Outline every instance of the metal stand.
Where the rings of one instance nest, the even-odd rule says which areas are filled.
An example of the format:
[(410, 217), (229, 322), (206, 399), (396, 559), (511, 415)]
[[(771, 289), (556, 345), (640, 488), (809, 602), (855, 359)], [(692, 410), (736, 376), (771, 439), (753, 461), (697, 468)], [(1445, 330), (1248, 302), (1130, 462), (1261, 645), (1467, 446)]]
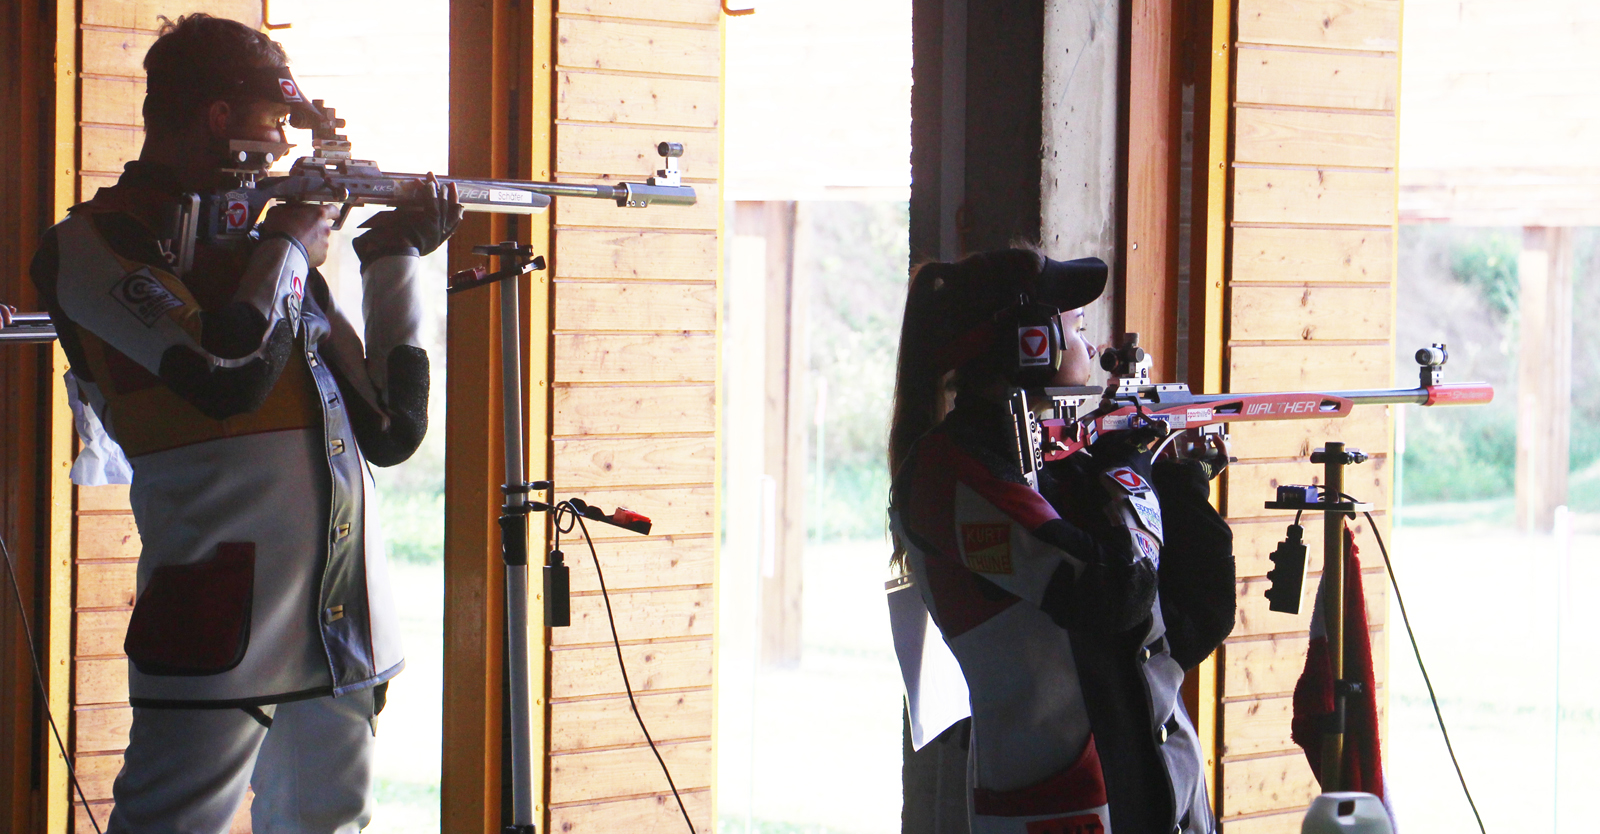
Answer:
[[(1344, 466), (1365, 462), (1368, 456), (1356, 449), (1346, 449), (1342, 442), (1327, 442), (1324, 448), (1313, 451), (1310, 461), (1324, 465), (1323, 499), (1312, 503), (1304, 500), (1305, 487), (1280, 487), (1279, 500), (1265, 503), (1268, 509), (1322, 511), (1324, 519), (1324, 535), (1323, 596), (1321, 600), (1334, 682), (1334, 710), (1324, 730), (1320, 768), (1320, 783), (1324, 793), (1339, 791), (1342, 777), (1347, 697), (1360, 691), (1360, 682), (1346, 680), (1344, 666), (1345, 624), (1345, 556), (1344, 518), (1371, 509), (1371, 505), (1344, 499)], [(1298, 500), (1285, 500), (1296, 493), (1300, 496)]]
[(500, 258), (500, 269), (490, 274), (479, 267), (457, 276), (463, 279), (447, 290), (454, 293), (497, 282), (501, 283), (501, 353), (505, 482), (500, 526), (502, 554), (506, 567), (507, 656), (510, 669), (509, 685), (512, 783), (512, 824), (504, 828), (505, 834), (535, 834), (532, 768), (528, 627), (528, 514), (548, 510), (549, 504), (530, 500), (531, 491), (552, 489), (551, 481), (526, 482), (523, 464), (523, 388), (520, 363), (521, 340), (518, 277), (545, 268), (544, 258), (532, 255), (530, 246), (511, 241), (495, 245), (474, 247), (473, 253)]

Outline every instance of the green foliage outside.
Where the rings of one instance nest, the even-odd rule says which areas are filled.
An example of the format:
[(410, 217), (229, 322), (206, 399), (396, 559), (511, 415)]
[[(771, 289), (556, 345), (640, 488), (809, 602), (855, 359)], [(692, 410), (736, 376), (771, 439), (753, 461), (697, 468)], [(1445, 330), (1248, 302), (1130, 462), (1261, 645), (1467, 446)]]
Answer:
[(1487, 305), (1503, 318), (1514, 318), (1517, 308), (1519, 289), (1518, 260), (1521, 243), (1507, 234), (1492, 232), (1475, 239), (1470, 239), (1453, 247), (1451, 253), (1451, 273), (1456, 280), (1478, 290)]
[[(1447, 338), (1453, 357), (1445, 372), (1450, 381), (1487, 380), (1496, 386), (1496, 401), (1489, 406), (1458, 408), (1408, 408), (1401, 498), (1405, 506), (1510, 499), (1515, 489), (1516, 414), (1519, 329), (1517, 260), (1521, 242), (1515, 230), (1402, 226), (1398, 349), (1399, 382), (1406, 383), (1412, 374), (1409, 354), (1419, 344)], [(1576, 511), (1600, 512), (1600, 329), (1592, 326), (1600, 317), (1600, 229), (1582, 229), (1575, 234), (1573, 272), (1573, 374), (1569, 506)], [(1501, 508), (1484, 504), (1483, 512), (1498, 513)]]
[[(826, 385), (822, 472), (815, 466), (818, 432), (812, 427), (808, 437), (806, 518), (813, 541), (884, 537), (889, 480), (886, 459), (895, 365), (909, 260), (909, 219), (907, 203), (877, 202), (819, 202), (803, 204), (806, 239), (795, 268), (805, 270), (811, 293), (807, 328), (810, 358), (809, 404), (814, 410), (818, 390)], [(822, 478), (819, 504), (818, 476)]]

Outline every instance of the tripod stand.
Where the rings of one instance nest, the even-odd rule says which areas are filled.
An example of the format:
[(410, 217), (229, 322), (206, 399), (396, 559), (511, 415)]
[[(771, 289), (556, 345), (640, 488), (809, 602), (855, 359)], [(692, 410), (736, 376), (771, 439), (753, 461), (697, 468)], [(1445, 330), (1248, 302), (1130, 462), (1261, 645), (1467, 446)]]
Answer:
[(523, 275), (546, 268), (543, 256), (534, 256), (531, 246), (511, 241), (474, 247), (473, 253), (499, 258), (501, 268), (491, 273), (479, 267), (457, 274), (447, 292), (451, 294), (501, 282), (501, 355), (505, 482), (502, 486), (504, 498), (499, 519), (502, 555), (506, 568), (507, 658), (510, 670), (509, 686), (512, 783), (512, 824), (505, 829), (506, 834), (535, 834), (532, 769), (528, 628), (528, 514), (549, 509), (549, 503), (529, 501), (531, 491), (553, 489), (552, 481), (527, 482), (524, 467), (520, 317), (518, 279)]

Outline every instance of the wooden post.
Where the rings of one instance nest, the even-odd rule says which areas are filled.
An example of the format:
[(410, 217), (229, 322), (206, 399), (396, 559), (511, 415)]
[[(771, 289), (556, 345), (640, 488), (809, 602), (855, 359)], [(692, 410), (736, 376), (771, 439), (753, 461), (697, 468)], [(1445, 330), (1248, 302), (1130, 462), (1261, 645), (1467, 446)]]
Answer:
[(800, 659), (803, 552), (806, 534), (804, 520), (805, 426), (804, 389), (807, 360), (805, 353), (806, 285), (794, 268), (797, 204), (791, 201), (765, 202), (766, 288), (764, 456), (766, 473), (776, 486), (775, 517), (767, 525), (776, 539), (770, 544), (771, 562), (763, 566), (762, 599), (762, 658), (767, 664), (793, 665)]
[(1520, 287), (1520, 354), (1518, 383), (1515, 497), (1517, 525), (1524, 530), (1550, 531), (1555, 508), (1567, 502), (1571, 406), (1572, 318), (1572, 236), (1568, 228), (1531, 226), (1524, 229), (1519, 265)]
[[(8, 577), (0, 577), (0, 831), (57, 833), (69, 829), (71, 810), (67, 793), (66, 765), (44, 718), (49, 708), (65, 736), (70, 724), (72, 486), (66, 478), (73, 430), (60, 379), (67, 362), (58, 345), (14, 345), (0, 348), (0, 449), (0, 526), (20, 588), (14, 593)], [(40, 310), (27, 268), (41, 234), (76, 198), (77, 7), (71, 3), (9, 4), (0, 15), (0, 109), (12, 115), (0, 125), (0, 143), (8, 150), (0, 160), (0, 301), (31, 311)], [(21, 617), (26, 615), (43, 668), (44, 694), (37, 689)]]
[(1163, 0), (1130, 0), (1122, 4), (1127, 23), (1122, 60), (1126, 68), (1126, 123), (1124, 215), (1118, 291), (1115, 301), (1123, 332), (1136, 332), (1153, 359), (1153, 378), (1165, 381), (1177, 376), (1177, 282), (1178, 206), (1181, 93), (1177, 53), (1180, 42), (1178, 15), (1183, 5)]
[[(449, 834), (491, 834), (502, 828), (502, 729), (505, 574), (497, 524), (503, 479), (498, 286), (451, 297), (448, 317), (450, 366), (446, 390), (449, 425), (446, 453), (444, 676), (441, 825)], [(483, 4), (451, 3), (450, 12), (451, 173), (461, 176), (524, 178), (550, 174), (550, 53), (554, 13), (550, 1), (493, 0)], [(522, 321), (528, 436), (525, 446), (529, 479), (543, 478), (548, 471), (549, 280), (539, 273), (527, 279)], [(452, 271), (483, 263), (470, 253), (473, 245), (515, 238), (549, 250), (548, 218), (469, 214), (448, 246)], [(533, 711), (536, 752), (544, 749), (544, 663), (536, 661), (531, 682), (537, 702)], [(548, 641), (546, 629), (532, 628), (530, 656), (541, 660)], [(529, 545), (530, 554), (543, 554), (543, 525), (533, 524)], [(544, 815), (543, 773), (535, 771), (536, 815)], [(531, 610), (541, 610), (538, 596), (532, 596)]]

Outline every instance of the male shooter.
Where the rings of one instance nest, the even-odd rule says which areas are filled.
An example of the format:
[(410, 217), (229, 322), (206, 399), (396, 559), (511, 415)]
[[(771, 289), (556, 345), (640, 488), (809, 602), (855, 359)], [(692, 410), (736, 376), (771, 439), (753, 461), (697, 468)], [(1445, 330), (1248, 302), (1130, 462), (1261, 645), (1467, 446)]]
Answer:
[(238, 163), (229, 141), (282, 142), (285, 120), (295, 111), (317, 116), (290, 75), (282, 46), (245, 25), (196, 13), (168, 23), (147, 54), (146, 137), (138, 162), (47, 233), (31, 267), (85, 400), (132, 462), (131, 502), (141, 538), (137, 599), (126, 638), (133, 721), (123, 768), (115, 782), (110, 832), (225, 832), (249, 785), (255, 789), (252, 816), (255, 832), (356, 832), (372, 818), (370, 756), (387, 683), (404, 665), (366, 462), (388, 467), (408, 459), (425, 435), (430, 362), (417, 337), (423, 314), (417, 262), (448, 239), (462, 214), (453, 191), (436, 186), (427, 206), (382, 213), (353, 244), (362, 266), (365, 339), (337, 306), (317, 268), (326, 259), (333, 209), (307, 205), (273, 207), (250, 240), (198, 244), (186, 271), (170, 217), (181, 194), (215, 190)]

